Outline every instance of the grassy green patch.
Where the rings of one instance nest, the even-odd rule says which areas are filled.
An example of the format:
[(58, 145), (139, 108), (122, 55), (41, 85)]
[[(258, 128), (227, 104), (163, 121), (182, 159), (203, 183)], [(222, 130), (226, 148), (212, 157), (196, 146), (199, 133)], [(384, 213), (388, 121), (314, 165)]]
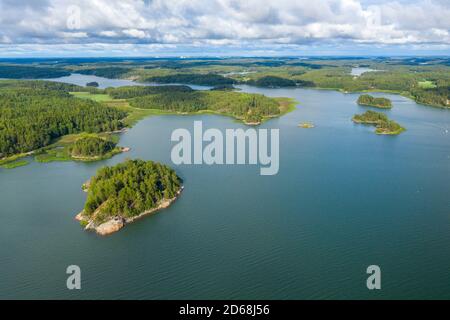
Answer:
[(8, 164), (22, 158), (30, 155), (30, 153), (20, 153), (22, 154), (17, 154), (1, 159), (0, 160), (0, 166), (7, 164)]
[(90, 99), (99, 102), (109, 101), (113, 99), (107, 94), (96, 94), (88, 92), (71, 92), (72, 95), (78, 98), (86, 99)]
[(121, 152), (121, 148), (119, 146), (110, 152), (100, 157), (90, 157), (92, 158), (84, 157), (79, 157), (75, 158), (71, 155), (70, 150), (71, 146), (78, 140), (82, 138), (89, 137), (97, 137), (105, 139), (109, 139), (117, 144), (119, 138), (117, 134), (105, 133), (96, 134), (84, 133), (76, 134), (67, 135), (62, 137), (57, 141), (51, 145), (36, 152), (35, 160), (38, 162), (45, 163), (56, 161), (86, 161), (84, 162), (97, 161), (107, 159)]
[(437, 87), (435, 83), (431, 81), (427, 80), (423, 81), (419, 81), (418, 84), (420, 88), (425, 89), (432, 89)]
[(11, 162), (1, 165), (2, 168), (7, 169), (11, 169), (27, 165), (29, 164), (29, 162), (25, 160), (21, 160), (19, 161)]
[(69, 161), (73, 159), (67, 153), (65, 149), (50, 149), (45, 151), (44, 151), (36, 156), (35, 155), (35, 159), (37, 162), (46, 163), (56, 161)]

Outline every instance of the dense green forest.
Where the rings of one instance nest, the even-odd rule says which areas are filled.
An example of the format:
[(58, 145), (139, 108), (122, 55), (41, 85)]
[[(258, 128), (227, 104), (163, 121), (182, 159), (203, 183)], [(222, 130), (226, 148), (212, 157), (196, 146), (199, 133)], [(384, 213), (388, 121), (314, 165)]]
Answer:
[(364, 114), (355, 114), (352, 120), (356, 123), (376, 125), (376, 134), (384, 134), (395, 135), (400, 133), (406, 129), (394, 121), (389, 119), (384, 113), (376, 112), (371, 110), (367, 110)]
[(235, 82), (233, 79), (225, 77), (221, 75), (215, 74), (183, 74), (179, 73), (181, 74), (177, 74), (162, 76), (156, 76), (145, 79), (146, 82), (167, 83), (179, 83), (199, 85), (210, 86), (225, 85), (230, 84), (234, 84)]
[(91, 179), (86, 203), (85, 203), (83, 216), (88, 219), (94, 219), (97, 224), (104, 222), (114, 217), (119, 216), (126, 219), (140, 214), (146, 211), (157, 207), (161, 201), (174, 198), (180, 190), (182, 185), (182, 181), (177, 175), (175, 171), (166, 165), (150, 161), (134, 160), (129, 160), (112, 167), (104, 167), (98, 170), (96, 175)]
[(102, 92), (98, 89), (89, 87), (84, 87), (76, 85), (59, 82), (46, 81), (38, 80), (30, 80), (26, 81), (20, 80), (0, 80), (0, 89), (5, 89), (12, 88), (10, 89), (24, 88), (28, 88), (38, 90), (44, 90), (60, 92), (68, 93), (71, 92), (86, 92), (97, 93)]
[(246, 82), (246, 83), (250, 85), (254, 85), (260, 87), (294, 87), (296, 86), (296, 82), (288, 79), (275, 76), (265, 76), (255, 80), (250, 80)]
[(392, 104), (391, 100), (383, 97), (374, 97), (370, 95), (366, 94), (359, 96), (357, 102), (359, 105), (377, 107), (377, 108), (388, 109), (392, 108)]
[(112, 151), (116, 147), (116, 143), (112, 141), (104, 139), (97, 137), (85, 137), (75, 141), (75, 142), (71, 148), (71, 155), (75, 157), (99, 157), (103, 156)]
[(128, 86), (113, 88), (108, 88), (104, 91), (110, 96), (115, 99), (126, 99), (155, 94), (166, 93), (176, 93), (191, 92), (195, 91), (188, 86), (182, 85), (167, 85), (163, 86)]
[(25, 81), (24, 86), (18, 85), (12, 88), (11, 83), (4, 86), (0, 85), (0, 155), (4, 156), (31, 151), (48, 145), (55, 139), (67, 134), (82, 132), (98, 132), (119, 130), (122, 126), (121, 120), (125, 117), (126, 113), (116, 109), (103, 106), (96, 102), (89, 100), (75, 98), (65, 91), (48, 89), (43, 87), (61, 86), (52, 84), (46, 84), (41, 82), (29, 83)]
[(11, 65), (0, 65), (0, 78), (11, 79), (29, 79), (52, 78), (56, 78), (70, 75), (69, 71), (59, 68), (55, 67), (35, 66)]
[(129, 68), (119, 67), (101, 67), (99, 68), (79, 69), (73, 71), (76, 73), (87, 75), (92, 75), (100, 77), (108, 78), (113, 79), (117, 78), (121, 78), (131, 70)]
[(276, 116), (280, 114), (280, 105), (277, 100), (260, 95), (218, 90), (208, 91), (196, 91), (184, 85), (146, 86), (134, 86), (115, 88), (109, 88), (104, 90), (91, 87), (84, 87), (56, 82), (6, 80), (0, 82), (0, 156), (3, 157), (34, 150), (47, 146), (57, 138), (69, 134), (84, 132), (96, 133), (121, 129), (123, 125), (121, 120), (128, 114), (120, 108), (111, 107), (89, 99), (76, 98), (71, 93), (78, 92), (85, 93), (87, 98), (91, 92), (93, 97), (105, 96), (114, 99), (127, 99), (132, 107), (143, 109), (158, 109), (171, 112), (182, 112), (211, 111), (232, 116), (251, 123), (259, 122), (265, 117)]
[(222, 91), (193, 91), (191, 92), (164, 92), (157, 94), (137, 97), (129, 100), (131, 106), (144, 109), (159, 109), (167, 111), (184, 112), (186, 113), (207, 110), (229, 115), (241, 119), (247, 120), (247, 116), (253, 119), (257, 114), (258, 117), (275, 116), (280, 114), (279, 104), (275, 99), (269, 98), (264, 95)]
[(418, 88), (411, 90), (411, 95), (417, 102), (429, 105), (442, 106), (450, 108), (450, 85), (445, 87), (429, 88), (426, 89)]

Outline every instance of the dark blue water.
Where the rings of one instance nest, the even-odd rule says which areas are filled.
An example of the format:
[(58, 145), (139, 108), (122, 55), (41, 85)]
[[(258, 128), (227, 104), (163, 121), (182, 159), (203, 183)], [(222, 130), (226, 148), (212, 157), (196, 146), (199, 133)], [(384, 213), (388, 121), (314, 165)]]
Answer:
[[(263, 124), (260, 128), (280, 128), (280, 172), (274, 176), (259, 176), (259, 166), (173, 166), (185, 181), (185, 190), (180, 198), (168, 209), (128, 226), (107, 238), (83, 231), (73, 217), (82, 209), (86, 196), (79, 187), (100, 167), (121, 162), (127, 157), (160, 161), (171, 165), (171, 132), (177, 128), (192, 128), (194, 120), (202, 120), (204, 127), (222, 129), (245, 127), (229, 118), (209, 115), (189, 116), (159, 116), (144, 119), (121, 137), (120, 145), (131, 147), (132, 151), (98, 163), (35, 163), (11, 170), (0, 169), (0, 268), (0, 298), (41, 298), (238, 299), (407, 298), (450, 298), (450, 135), (444, 131), (450, 129), (450, 112), (418, 105), (408, 99), (395, 95), (383, 95), (392, 99), (394, 108), (386, 113), (407, 128), (406, 132), (394, 137), (374, 135), (372, 127), (353, 124), (350, 120), (354, 113), (366, 110), (355, 103), (358, 95), (321, 90), (287, 89), (259, 89), (243, 86), (244, 91), (296, 98), (299, 102), (296, 111)], [(373, 264), (380, 265), (382, 273), (382, 290), (375, 292), (366, 289), (366, 267)], [(82, 272), (82, 289), (77, 291), (66, 290), (66, 267), (72, 264), (80, 265)], [(316, 126), (313, 130), (296, 127), (302, 121), (312, 121)]]

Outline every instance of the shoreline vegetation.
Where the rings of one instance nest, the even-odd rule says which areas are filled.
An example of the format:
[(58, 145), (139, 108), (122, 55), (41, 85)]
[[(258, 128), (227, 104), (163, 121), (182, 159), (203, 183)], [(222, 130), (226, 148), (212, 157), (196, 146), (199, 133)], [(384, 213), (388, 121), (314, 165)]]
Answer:
[(391, 109), (392, 107), (392, 103), (390, 99), (385, 98), (381, 97), (377, 98), (367, 94), (362, 94), (364, 95), (360, 95), (357, 101), (357, 104), (363, 106), (368, 106), (383, 109)]
[(184, 188), (182, 179), (168, 166), (151, 161), (135, 160), (129, 160), (112, 167), (104, 167), (98, 170), (95, 176), (82, 185), (82, 190), (88, 194), (84, 208), (75, 218), (85, 230), (91, 230), (101, 235), (108, 235), (118, 231), (128, 224), (148, 215), (169, 207), (181, 194)]
[[(0, 78), (31, 79), (54, 78), (74, 73), (116, 79), (127, 79), (142, 83), (149, 82), (162, 84), (183, 83), (229, 89), (235, 85), (243, 84), (269, 88), (309, 87), (319, 89), (338, 90), (345, 93), (368, 92), (386, 92), (398, 94), (412, 99), (418, 103), (441, 108), (450, 108), (450, 57), (405, 57), (401, 58), (379, 57), (375, 58), (349, 57), (335, 58), (327, 57), (305, 58), (282, 57), (264, 58), (251, 58), (237, 57), (220, 59), (210, 58), (188, 58), (152, 59), (117, 59), (108, 63), (94, 58), (87, 61), (79, 61), (75, 59), (63, 59), (65, 64), (40, 63), (20, 64), (16, 61), (0, 63)], [(352, 73), (352, 68), (367, 68), (368, 70), (355, 77)]]
[[(450, 59), (440, 57), (391, 59), (387, 58), (300, 58), (266, 58), (186, 59), (135, 60), (131, 64), (128, 59), (105, 62), (94, 59), (88, 62), (66, 59), (64, 64), (42, 63), (22, 64), (14, 61), (0, 63), (0, 77), (13, 80), (0, 80), (0, 98), (2, 115), (0, 122), (0, 165), (19, 166), (26, 162), (11, 164), (33, 151), (37, 154), (66, 135), (77, 134), (84, 132), (98, 134), (117, 131), (130, 126), (146, 116), (164, 114), (186, 115), (208, 113), (229, 116), (247, 125), (258, 125), (270, 119), (284, 114), (280, 106), (276, 107), (273, 98), (238, 92), (234, 85), (244, 84), (268, 88), (291, 88), (300, 87), (340, 91), (346, 93), (382, 92), (400, 94), (422, 105), (450, 109)], [(154, 86), (134, 86), (115, 88), (99, 89), (95, 78), (80, 85), (32, 79), (48, 79), (80, 74), (117, 79), (130, 79), (137, 82), (153, 81), (162, 85)], [(173, 81), (213, 87), (210, 90), (194, 90), (185, 85), (172, 85)], [(361, 67), (384, 72), (365, 72), (355, 78), (351, 73), (352, 68)], [(370, 106), (388, 108), (388, 104), (368, 102)], [(69, 160), (64, 157), (54, 157), (63, 160)], [(39, 158), (45, 160), (42, 153)]]
[[(265, 121), (285, 114), (295, 109), (296, 101), (288, 98), (270, 98), (263, 95), (220, 90), (202, 91), (194, 90), (184, 85), (148, 86), (136, 86), (102, 89), (48, 81), (34, 80), (0, 80), (0, 109), (6, 116), (0, 118), (0, 141), (0, 168), (13, 168), (25, 165), (29, 162), (17, 160), (34, 155), (36, 162), (67, 161), (97, 161), (107, 159), (129, 149), (119, 147), (97, 154), (80, 155), (72, 153), (71, 149), (78, 138), (89, 136), (106, 140), (117, 139), (116, 134), (121, 133), (146, 116), (166, 114), (186, 115), (207, 113), (228, 116), (249, 125), (258, 125)], [(33, 112), (37, 116), (32, 119)]]
[[(202, 95), (198, 91), (194, 91), (194, 97), (176, 97), (171, 101), (172, 97), (156, 94), (155, 98), (144, 93), (151, 90), (141, 89), (149, 87), (122, 87), (113, 89), (108, 89), (109, 94), (100, 94), (81, 92), (71, 92), (72, 95), (81, 98), (99, 101), (107, 106), (114, 107), (128, 113), (127, 117), (122, 120), (123, 124), (128, 127), (132, 127), (136, 122), (148, 116), (159, 115), (187, 115), (210, 114), (225, 116), (230, 117), (247, 125), (252, 126), (259, 125), (264, 122), (274, 118), (282, 116), (295, 110), (298, 103), (295, 99), (283, 97), (268, 98), (262, 95), (257, 95), (228, 91), (214, 91), (212, 98), (220, 102), (213, 110), (209, 107), (214, 103), (204, 103)], [(169, 100), (164, 107), (160, 106), (162, 102), (152, 104), (152, 99), (165, 99)], [(184, 108), (178, 107), (178, 99), (188, 100)], [(118, 92), (122, 88), (126, 88), (132, 91), (142, 91), (135, 93), (122, 93)], [(238, 110), (229, 109), (233, 104), (234, 100)], [(232, 95), (229, 102), (222, 98), (228, 95)], [(192, 108), (190, 103), (197, 104)], [(259, 107), (260, 99), (262, 104), (261, 108)], [(139, 100), (132, 100), (136, 98), (142, 98)], [(170, 109), (171, 104), (176, 105)], [(212, 97), (207, 97), (207, 102)], [(239, 100), (244, 97), (244, 101)]]
[(59, 138), (53, 143), (45, 147), (28, 152), (14, 155), (0, 159), (0, 167), (3, 168), (10, 169), (26, 165), (30, 163), (30, 161), (22, 160), (21, 159), (29, 157), (34, 157), (34, 161), (41, 163), (45, 163), (59, 161), (69, 161), (92, 162), (104, 160), (108, 159), (118, 154), (131, 151), (130, 147), (125, 147), (117, 146), (111, 150), (96, 155), (94, 154), (88, 155), (74, 154), (70, 153), (74, 145), (78, 140), (82, 140), (88, 138), (96, 138), (107, 141), (107, 140), (118, 141), (118, 134), (126, 132), (126, 128), (118, 131), (95, 134), (83, 133), (66, 135)]
[(397, 135), (406, 130), (406, 129), (394, 121), (389, 119), (385, 114), (378, 112), (373, 111), (369, 110), (362, 114), (357, 114), (353, 116), (352, 120), (354, 123), (361, 124), (372, 125), (376, 127), (375, 133), (379, 135)]
[(29, 162), (25, 160), (17, 160), (19, 161), (10, 162), (0, 165), (1, 168), (8, 169), (13, 169), (18, 167), (25, 166), (29, 164)]

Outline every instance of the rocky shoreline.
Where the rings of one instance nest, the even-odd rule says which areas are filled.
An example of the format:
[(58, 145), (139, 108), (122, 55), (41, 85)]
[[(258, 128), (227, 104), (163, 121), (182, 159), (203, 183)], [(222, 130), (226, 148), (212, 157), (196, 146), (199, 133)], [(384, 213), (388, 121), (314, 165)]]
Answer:
[[(111, 234), (120, 230), (127, 224), (131, 223), (145, 216), (156, 212), (162, 209), (168, 208), (180, 195), (184, 188), (183, 185), (174, 198), (164, 200), (160, 202), (158, 206), (149, 210), (143, 212), (136, 216), (129, 218), (124, 218), (120, 216), (116, 216), (109, 220), (105, 222), (100, 224), (96, 224), (93, 218), (88, 218), (84, 217), (84, 210), (76, 215), (75, 219), (81, 222), (84, 222), (85, 225), (84, 230), (93, 230), (98, 234), (103, 236)], [(95, 217), (96, 214), (102, 206), (98, 207), (100, 208), (91, 216)], [(90, 183), (88, 182), (83, 185), (84, 187)], [(87, 192), (87, 188), (82, 190)]]

